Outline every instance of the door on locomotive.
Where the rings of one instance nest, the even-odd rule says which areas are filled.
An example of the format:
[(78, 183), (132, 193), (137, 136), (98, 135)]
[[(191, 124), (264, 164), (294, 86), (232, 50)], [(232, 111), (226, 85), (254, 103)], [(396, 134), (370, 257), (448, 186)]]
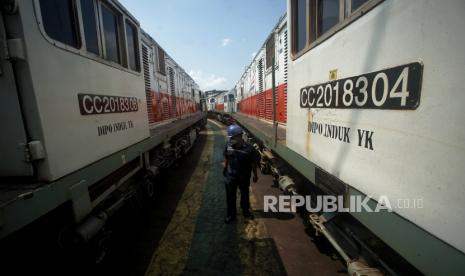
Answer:
[(235, 95), (231, 93), (232, 94), (228, 94), (228, 108), (227, 112), (229, 113), (233, 113), (237, 110), (235, 110), (236, 105), (235, 100)]
[(0, 9), (0, 93), (0, 123), (3, 135), (0, 135), (0, 177), (7, 176), (30, 176), (34, 173), (31, 163), (27, 162), (25, 155), (27, 142), (28, 142), (17, 89), (12, 62), (12, 57), (8, 55), (8, 49), (5, 45), (16, 45), (20, 40), (11, 39), (7, 40), (6, 29), (4, 18), (4, 11)]

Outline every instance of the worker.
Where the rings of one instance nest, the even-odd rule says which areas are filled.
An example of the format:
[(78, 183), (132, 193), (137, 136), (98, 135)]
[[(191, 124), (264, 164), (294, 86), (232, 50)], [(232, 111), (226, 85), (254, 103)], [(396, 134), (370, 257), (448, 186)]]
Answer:
[(236, 219), (236, 202), (237, 188), (239, 188), (241, 196), (240, 199), (240, 205), (245, 218), (253, 218), (252, 214), (250, 211), (249, 190), (251, 174), (253, 172), (253, 182), (256, 183), (258, 179), (257, 170), (257, 166), (260, 160), (260, 155), (252, 146), (243, 140), (243, 131), (241, 127), (236, 124), (232, 124), (227, 128), (228, 137), (228, 141), (225, 147), (224, 154), (224, 159), (225, 157), (223, 174), (225, 177), (225, 181), (227, 204), (227, 215), (225, 219), (225, 223), (230, 223)]

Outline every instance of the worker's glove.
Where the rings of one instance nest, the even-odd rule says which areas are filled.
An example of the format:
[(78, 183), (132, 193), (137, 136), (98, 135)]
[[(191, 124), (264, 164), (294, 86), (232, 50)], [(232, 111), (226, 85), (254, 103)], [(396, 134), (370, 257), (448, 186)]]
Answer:
[(252, 179), (252, 180), (255, 184), (258, 180), (258, 176), (256, 175), (254, 175)]

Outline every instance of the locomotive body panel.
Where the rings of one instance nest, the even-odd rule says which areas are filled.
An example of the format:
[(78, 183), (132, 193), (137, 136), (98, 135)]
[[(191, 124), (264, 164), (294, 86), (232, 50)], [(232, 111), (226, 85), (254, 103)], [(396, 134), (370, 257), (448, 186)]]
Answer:
[[(32, 0), (28, 1), (14, 1), (17, 6), (2, 2), (0, 16), (0, 90), (2, 118), (9, 121), (3, 126), (7, 136), (0, 140), (0, 152), (2, 156), (0, 192), (0, 239), (5, 237), (61, 207), (67, 209), (62, 221), (72, 221), (76, 227), (87, 224), (95, 213), (103, 213), (110, 201), (124, 202), (148, 190), (140, 188), (141, 182), (133, 180), (155, 173), (161, 159), (166, 163), (181, 157), (175, 154), (174, 144), (192, 147), (192, 130), (205, 123), (205, 114), (198, 111), (203, 96), (197, 84), (139, 27), (139, 22), (116, 0), (75, 1), (71, 0)], [(163, 97), (169, 102), (165, 111), (157, 100)], [(164, 155), (160, 157), (159, 147), (162, 143)], [(173, 74), (166, 74), (171, 67)], [(3, 166), (3, 162), (9, 162), (8, 166)]]
[[(33, 175), (33, 165), (27, 162), (26, 157), (27, 134), (25, 129), (23, 116), (21, 110), (20, 101), (17, 92), (17, 87), (12, 62), (6, 58), (8, 54), (3, 48), (0, 52), (0, 85), (1, 89), (0, 112), (0, 124), (2, 127), (2, 133), (6, 133), (9, 135), (1, 135), (0, 144), (0, 175), (6, 175), (13, 176), (24, 175), (29, 176)], [(7, 37), (2, 13), (0, 13), (0, 41), (7, 41)]]
[[(276, 100), (277, 114), (276, 118), (279, 123), (285, 124), (287, 111), (287, 72), (288, 58), (287, 23), (286, 16), (282, 16), (279, 21), (270, 34), (239, 81), (236, 85), (238, 108), (238, 112), (251, 116), (254, 116), (269, 121), (273, 120), (272, 70), (274, 69), (275, 77)], [(274, 57), (274, 64), (272, 64)]]
[(144, 70), (145, 88), (147, 97), (149, 120), (151, 128), (157, 127), (157, 125), (166, 123), (175, 119), (191, 115), (199, 111), (199, 106), (201, 95), (200, 89), (193, 79), (169, 56), (163, 50), (149, 35), (144, 33), (142, 38), (143, 42), (143, 49), (146, 53), (143, 58)]
[(34, 7), (31, 3), (21, 2), (20, 7), (23, 33), (25, 61), (18, 64), (17, 77), (20, 84), (19, 90), (31, 139), (41, 141), (45, 151), (45, 159), (37, 161), (38, 179), (48, 181), (52, 181), (149, 137), (149, 133), (142, 74), (107, 62), (102, 62), (86, 56), (81, 52), (69, 50), (65, 47), (58, 47), (59, 43), (53, 43), (42, 27), (38, 4)]
[[(463, 166), (465, 162), (465, 133), (460, 123), (464, 117), (460, 106), (465, 100), (459, 73), (465, 66), (465, 59), (462, 53), (465, 43), (461, 28), (465, 23), (461, 14), (465, 7), (462, 1), (451, 1), (447, 4), (431, 1), (384, 1), (369, 12), (336, 32), (331, 36), (290, 62), (289, 69), (289, 103), (286, 142), (288, 147), (331, 174), (365, 194), (378, 199), (382, 196), (387, 196), (395, 212), (465, 253), (465, 242), (459, 229), (465, 229), (465, 220), (461, 213), (452, 210), (462, 210), (465, 197), (462, 181), (465, 177)], [(332, 89), (332, 101), (336, 101), (336, 81), (354, 76), (353, 86), (345, 81), (339, 83), (339, 93), (353, 89), (354, 102), (357, 98), (361, 104), (356, 108), (334, 108), (329, 96)], [(421, 98), (412, 111), (402, 107), (402, 97), (413, 97), (414, 93), (419, 93), (421, 88)], [(366, 86), (368, 93), (375, 93), (373, 101), (382, 109), (363, 107), (364, 83), (372, 81)], [(403, 208), (396, 203), (405, 199), (421, 200), (424, 205), (420, 208)], [(389, 100), (392, 96), (398, 103), (397, 110), (386, 110), (388, 105), (382, 106), (383, 94)], [(328, 85), (328, 95), (321, 96), (320, 107), (316, 106), (318, 98), (310, 98), (309, 94), (319, 89), (324, 92)], [(417, 78), (419, 73), (421, 87), (407, 86), (407, 78)], [(423, 74), (405, 68), (412, 62), (418, 62)], [(398, 66), (402, 69), (391, 77), (389, 69)], [(310, 101), (315, 104), (312, 108), (302, 107), (302, 102)], [(351, 96), (347, 94), (346, 99), (339, 98), (339, 106), (349, 101)], [(367, 75), (372, 72), (378, 72), (373, 79)], [(381, 80), (386, 86), (385, 90), (381, 90)], [(404, 82), (410, 94), (405, 94)]]

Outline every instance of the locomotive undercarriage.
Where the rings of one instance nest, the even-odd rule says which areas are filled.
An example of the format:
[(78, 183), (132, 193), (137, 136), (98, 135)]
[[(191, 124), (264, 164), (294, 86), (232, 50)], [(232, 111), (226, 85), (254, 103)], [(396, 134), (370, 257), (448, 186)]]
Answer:
[[(86, 250), (86, 255), (91, 256), (91, 262), (100, 262), (103, 258), (107, 249), (106, 242), (112, 232), (107, 226), (109, 220), (126, 204), (130, 202), (140, 205), (144, 205), (149, 200), (156, 194), (157, 185), (161, 185), (161, 183), (157, 183), (157, 175), (163, 170), (172, 166), (189, 151), (196, 141), (200, 127), (195, 125), (194, 127), (187, 129), (148, 152), (144, 153), (140, 158), (129, 163), (119, 170), (93, 186), (88, 190), (94, 206), (92, 213), (84, 220), (80, 223), (73, 226), (66, 226), (65, 229), (69, 233), (59, 235), (59, 244), (68, 249), (78, 249), (78, 251)], [(90, 250), (91, 254), (87, 254)]]
[[(297, 207), (296, 213), (300, 215), (309, 235), (317, 242), (329, 243), (335, 250), (339, 258), (346, 265), (350, 275), (395, 275), (407, 273), (409, 275), (417, 275), (421, 273), (416, 269), (385, 243), (348, 213), (326, 213), (322, 212), (314, 213), (307, 211), (305, 207)], [(287, 195), (304, 195), (313, 198), (320, 195), (348, 196), (348, 192), (344, 188), (340, 189), (317, 186), (309, 181), (289, 164), (270, 150), (267, 146), (251, 133), (247, 132), (244, 137), (258, 150), (262, 157), (260, 165), (260, 169), (263, 174), (271, 174), (274, 179), (274, 186)], [(312, 200), (312, 206), (317, 201)]]

